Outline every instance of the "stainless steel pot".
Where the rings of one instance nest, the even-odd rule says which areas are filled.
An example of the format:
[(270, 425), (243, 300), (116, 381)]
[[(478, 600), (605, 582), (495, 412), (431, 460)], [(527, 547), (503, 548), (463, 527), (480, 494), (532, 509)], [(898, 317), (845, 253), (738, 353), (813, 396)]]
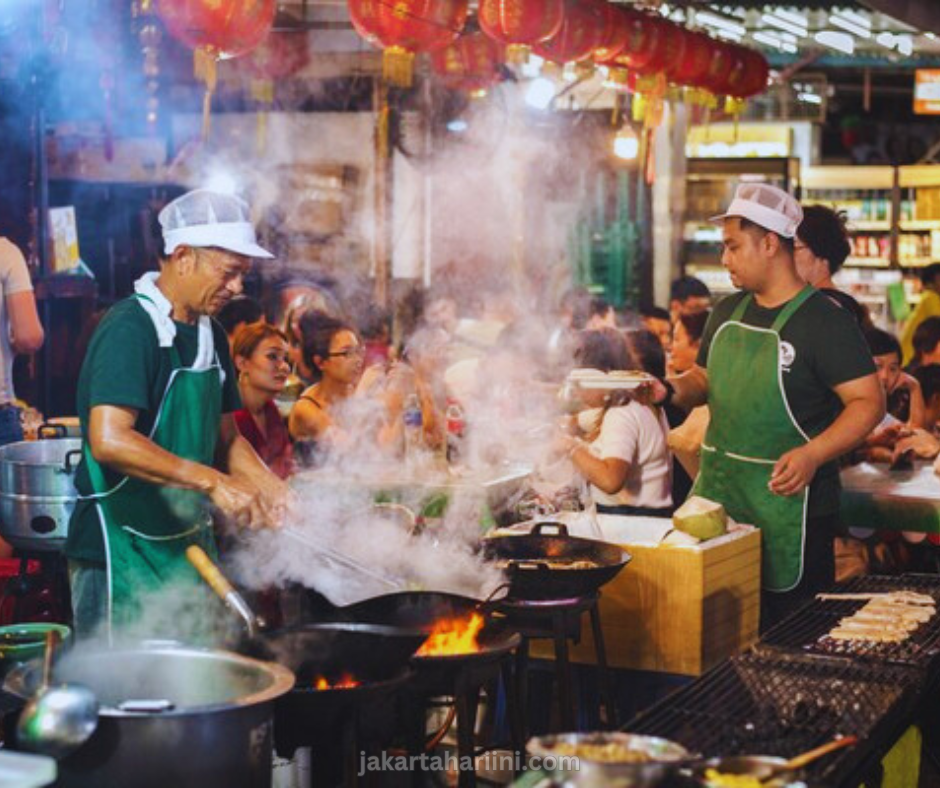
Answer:
[[(95, 652), (74, 650), (55, 667), (56, 682), (78, 682), (91, 688), (101, 705), (98, 729), (83, 747), (60, 762), (58, 786), (95, 786), (99, 788), (167, 788), (267, 788), (271, 783), (273, 709), (275, 699), (288, 692), (294, 684), (294, 673), (279, 665), (255, 660), (227, 652), (204, 650), (173, 645), (146, 644), (138, 647)], [(13, 669), (6, 679), (5, 690), (27, 698), (38, 685), (40, 669), (32, 663)]]
[(72, 438), (19, 442), (0, 447), (0, 535), (20, 550), (51, 551), (63, 549), (68, 533), (68, 524), (77, 496), (74, 481), (75, 470), (81, 457), (81, 440)]

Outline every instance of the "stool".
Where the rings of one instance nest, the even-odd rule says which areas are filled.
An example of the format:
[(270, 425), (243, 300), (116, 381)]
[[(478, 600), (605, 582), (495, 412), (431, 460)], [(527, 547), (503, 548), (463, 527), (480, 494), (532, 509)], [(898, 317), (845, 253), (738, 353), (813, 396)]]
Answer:
[(522, 635), (523, 639), (516, 655), (516, 702), (525, 717), (527, 698), (527, 674), (529, 654), (529, 641), (533, 639), (552, 639), (554, 644), (555, 671), (559, 702), (562, 731), (570, 731), (574, 728), (575, 716), (568, 641), (576, 643), (580, 640), (582, 613), (589, 613), (594, 641), (600, 688), (608, 728), (617, 728), (617, 712), (612, 693), (598, 603), (600, 591), (588, 595), (569, 599), (544, 601), (507, 599), (499, 604), (499, 611), (506, 616), (511, 627)]

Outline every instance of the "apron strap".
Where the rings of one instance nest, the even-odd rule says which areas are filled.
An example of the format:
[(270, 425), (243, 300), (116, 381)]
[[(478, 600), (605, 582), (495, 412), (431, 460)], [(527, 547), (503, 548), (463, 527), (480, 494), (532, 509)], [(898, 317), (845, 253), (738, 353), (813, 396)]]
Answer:
[(815, 290), (812, 286), (806, 285), (796, 296), (787, 303), (778, 315), (771, 326), (771, 330), (779, 334), (783, 327), (797, 310), (803, 305), (808, 298), (812, 296)]
[(747, 293), (729, 317), (729, 321), (737, 322), (741, 321), (747, 309), (753, 300), (753, 293)]

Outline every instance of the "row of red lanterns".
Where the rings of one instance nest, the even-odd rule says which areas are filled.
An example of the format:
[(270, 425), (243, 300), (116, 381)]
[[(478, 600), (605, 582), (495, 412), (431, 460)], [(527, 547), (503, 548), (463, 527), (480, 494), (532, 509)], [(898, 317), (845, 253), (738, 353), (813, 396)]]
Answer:
[(769, 72), (767, 61), (759, 52), (739, 45), (717, 41), (700, 32), (688, 30), (658, 15), (600, 0), (479, 0), (478, 20), (482, 34), (460, 35), (469, 14), (468, 0), (348, 0), (353, 27), (368, 41), (384, 50), (385, 74), (394, 84), (409, 84), (413, 56), (424, 51), (434, 53), (435, 70), (460, 88), (475, 90), (497, 81), (499, 61), (517, 62), (530, 50), (546, 60), (561, 64), (573, 62), (607, 66), (618, 81), (661, 73), (671, 83), (738, 98), (749, 98), (765, 89)]

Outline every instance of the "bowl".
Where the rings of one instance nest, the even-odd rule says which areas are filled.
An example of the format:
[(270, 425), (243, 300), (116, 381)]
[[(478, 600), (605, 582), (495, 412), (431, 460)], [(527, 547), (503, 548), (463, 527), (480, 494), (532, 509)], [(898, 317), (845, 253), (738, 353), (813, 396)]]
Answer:
[(52, 623), (23, 623), (0, 627), (0, 660), (5, 662), (20, 661), (26, 661), (41, 656), (44, 652), (46, 632), (57, 631), (61, 642), (66, 641), (72, 632), (68, 626)]
[[(738, 755), (712, 758), (697, 766), (693, 771), (693, 777), (702, 788), (785, 788), (791, 784), (790, 778), (792, 774), (788, 772), (781, 772), (772, 779), (768, 779), (769, 773), (788, 763), (785, 758), (771, 756), (749, 755)], [(710, 780), (709, 775), (716, 773), (721, 776)], [(721, 779), (724, 775), (729, 779)]]
[[(542, 768), (558, 785), (582, 788), (649, 788), (661, 783), (690, 756), (687, 750), (677, 743), (658, 737), (619, 732), (595, 732), (591, 733), (568, 733), (532, 738), (527, 744), (527, 751), (533, 758), (532, 766)], [(624, 760), (612, 760), (617, 755), (609, 751), (618, 749), (624, 751)], [(599, 752), (599, 747), (607, 749), (607, 756)], [(628, 760), (630, 754), (643, 760)]]

